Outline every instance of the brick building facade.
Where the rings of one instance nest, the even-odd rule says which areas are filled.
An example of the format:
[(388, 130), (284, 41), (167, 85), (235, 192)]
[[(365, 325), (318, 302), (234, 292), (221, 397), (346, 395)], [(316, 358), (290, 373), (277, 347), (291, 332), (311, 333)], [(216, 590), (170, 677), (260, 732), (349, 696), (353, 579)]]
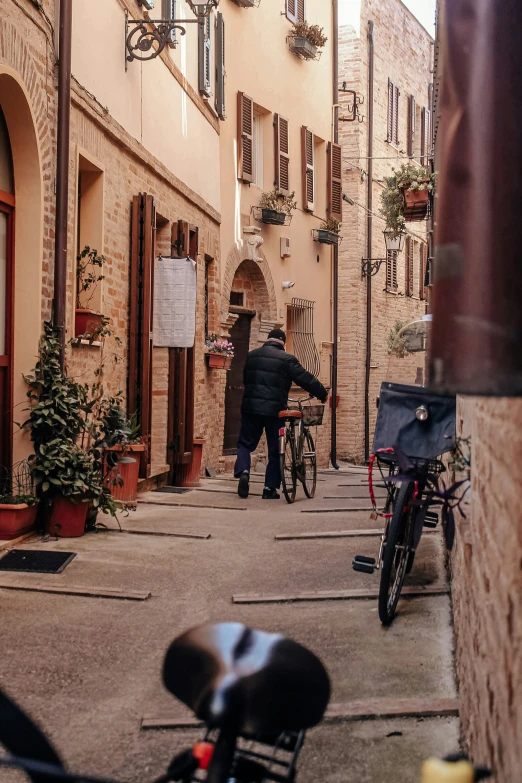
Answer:
[[(429, 110), (429, 86), (432, 79), (432, 38), (400, 0), (363, 0), (350, 4), (340, 18), (339, 51), (340, 83), (357, 94), (360, 121), (340, 122), (340, 141), (343, 147), (343, 191), (351, 202), (345, 203), (339, 277), (340, 302), (339, 313), (339, 421), (338, 450), (341, 457), (360, 462), (365, 456), (364, 420), (366, 353), (367, 282), (361, 275), (361, 259), (367, 257), (368, 241), (368, 131), (370, 107), (368, 94), (369, 22), (373, 22), (374, 49), (373, 154), (372, 258), (386, 256), (383, 234), (385, 223), (379, 212), (384, 177), (392, 175), (392, 169), (408, 159), (409, 113), (411, 95), (415, 102), (415, 130), (412, 160), (417, 163), (421, 162), (424, 110)], [(376, 413), (376, 401), (382, 381), (386, 379), (414, 383), (424, 376), (424, 354), (413, 354), (402, 361), (389, 356), (388, 347), (389, 332), (399, 320), (405, 323), (418, 319), (425, 313), (424, 270), (426, 255), (427, 225), (426, 221), (407, 224), (406, 250), (399, 254), (396, 263), (386, 263), (372, 279), (372, 325), (369, 397), (370, 421), (370, 448)], [(398, 90), (398, 138), (388, 142), (390, 81)], [(340, 92), (340, 116), (349, 117), (352, 111), (353, 99), (350, 93)], [(413, 253), (413, 279), (408, 282), (407, 263), (408, 253)]]

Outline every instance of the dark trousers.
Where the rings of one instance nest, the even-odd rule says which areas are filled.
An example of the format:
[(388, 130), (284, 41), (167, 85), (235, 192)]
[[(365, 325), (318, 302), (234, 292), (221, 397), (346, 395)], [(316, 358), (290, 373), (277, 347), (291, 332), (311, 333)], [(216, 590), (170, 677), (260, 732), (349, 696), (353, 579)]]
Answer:
[(251, 463), (251, 454), (257, 447), (264, 430), (266, 434), (268, 449), (268, 462), (265, 477), (265, 486), (274, 489), (279, 489), (281, 483), (279, 449), (279, 435), (280, 421), (278, 417), (248, 415), (242, 414), (241, 424), (237, 450), (237, 457), (234, 470), (235, 477), (239, 477), (243, 471), (250, 471)]

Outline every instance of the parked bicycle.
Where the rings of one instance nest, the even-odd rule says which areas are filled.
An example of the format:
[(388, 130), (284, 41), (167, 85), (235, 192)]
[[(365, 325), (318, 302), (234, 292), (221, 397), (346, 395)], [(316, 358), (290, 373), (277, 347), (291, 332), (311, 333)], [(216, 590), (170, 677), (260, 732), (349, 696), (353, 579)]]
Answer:
[[(380, 571), (379, 601), (379, 618), (384, 625), (390, 624), (394, 618), (406, 575), (411, 572), (416, 552), (424, 528), (435, 528), (440, 520), (436, 501), (430, 502), (432, 485), (446, 469), (440, 457), (453, 448), (455, 437), (456, 397), (431, 393), (421, 385), (396, 383), (387, 381), (382, 384), (378, 404), (378, 413), (368, 475), (369, 491), (373, 510), (372, 519), (383, 518), (385, 523), (377, 558), (357, 555), (353, 562), (353, 570), (371, 574)], [(401, 350), (400, 360), (416, 352), (423, 353), (426, 348), (426, 334), (422, 333), (423, 321), (405, 326), (396, 337)], [(376, 464), (379, 468), (381, 485), (387, 490), (383, 506), (380, 510), (376, 501), (373, 472)], [(397, 366), (388, 368), (391, 374), (397, 375)], [(412, 476), (411, 481), (407, 476), (408, 470)]]
[(298, 480), (302, 484), (306, 497), (311, 499), (315, 496), (317, 477), (317, 465), (314, 441), (309, 427), (321, 425), (323, 420), (325, 404), (306, 404), (313, 398), (309, 396), (301, 399), (293, 399), (289, 398), (288, 403), (297, 404), (297, 408), (289, 408), (279, 413), (279, 417), (282, 425), (279, 432), (280, 438), (280, 459), (282, 487), (286, 502), (291, 503), (295, 502)]

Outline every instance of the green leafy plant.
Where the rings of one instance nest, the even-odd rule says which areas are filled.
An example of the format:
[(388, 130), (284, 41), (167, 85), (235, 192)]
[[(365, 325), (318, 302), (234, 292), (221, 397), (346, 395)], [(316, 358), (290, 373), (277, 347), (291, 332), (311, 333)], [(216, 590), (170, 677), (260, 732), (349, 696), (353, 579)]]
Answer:
[[(100, 272), (106, 260), (104, 256), (99, 254), (96, 249), (92, 249), (86, 245), (77, 258), (76, 275), (77, 279), (76, 300), (76, 309), (83, 308), (88, 309), (98, 284), (105, 278)], [(82, 296), (90, 291), (88, 298)]]
[(399, 338), (398, 336), (400, 332), (406, 324), (403, 321), (397, 320), (394, 325), (390, 330), (388, 338), (388, 353), (389, 355), (393, 354), (399, 358), (404, 358), (409, 353), (408, 348), (408, 342), (405, 336)]
[(334, 217), (328, 217), (327, 219), (322, 221), (320, 226), (320, 230), (329, 231), (338, 234), (340, 233), (342, 225), (340, 221)]
[(328, 39), (324, 33), (324, 28), (317, 25), (311, 25), (305, 21), (294, 23), (291, 36), (306, 38), (310, 43), (319, 48), (324, 47)]
[(260, 202), (261, 207), (267, 209), (274, 210), (291, 216), (293, 212), (297, 207), (297, 202), (295, 199), (295, 191), (287, 195), (276, 188), (271, 191), (265, 192), (261, 195)]
[(395, 236), (404, 230), (405, 222), (404, 214), (405, 204), (404, 189), (414, 192), (425, 190), (432, 192), (435, 185), (436, 175), (431, 173), (423, 166), (418, 166), (410, 162), (401, 165), (397, 170), (393, 169), (393, 175), (385, 179), (385, 187), (381, 194), (381, 204), (380, 213), (386, 221), (386, 226), (393, 231)]
[(34, 506), (39, 502), (39, 498), (37, 496), (30, 494), (21, 494), (13, 495), (5, 494), (0, 496), (0, 505), (20, 505), (25, 504), (29, 506)]
[(464, 438), (460, 437), (455, 439), (454, 447), (451, 452), (448, 462), (449, 467), (455, 472), (469, 472), (471, 465), (471, 437)]

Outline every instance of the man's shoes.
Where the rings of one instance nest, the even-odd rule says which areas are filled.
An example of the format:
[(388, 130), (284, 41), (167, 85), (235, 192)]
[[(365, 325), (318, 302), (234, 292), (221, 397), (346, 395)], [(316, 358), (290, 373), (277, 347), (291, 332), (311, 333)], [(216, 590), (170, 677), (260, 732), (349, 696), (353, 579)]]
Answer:
[(244, 499), (248, 498), (249, 492), (249, 471), (243, 471), (239, 477), (238, 490), (238, 494), (240, 498)]
[(262, 494), (262, 499), (274, 499), (272, 500), (280, 499), (280, 496), (278, 492), (274, 489), (265, 487)]

